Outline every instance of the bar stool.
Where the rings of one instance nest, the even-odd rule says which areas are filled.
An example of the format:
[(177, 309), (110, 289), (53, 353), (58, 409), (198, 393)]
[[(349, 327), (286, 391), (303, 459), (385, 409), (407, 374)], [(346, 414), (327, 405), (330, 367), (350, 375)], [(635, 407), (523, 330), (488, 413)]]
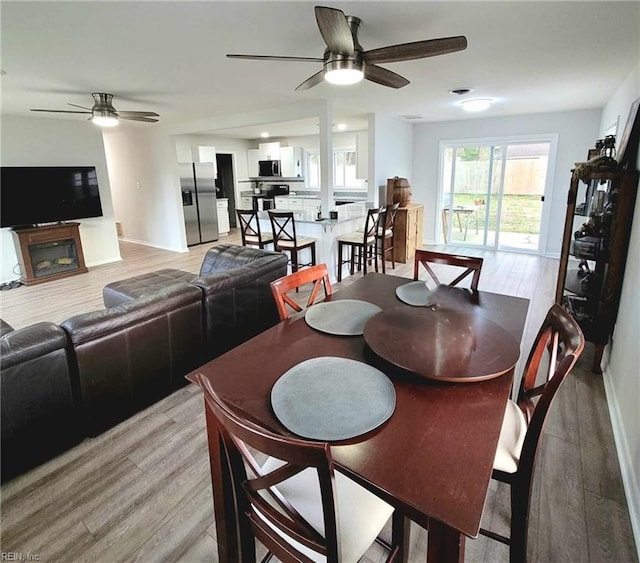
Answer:
[[(316, 239), (309, 237), (297, 237), (295, 224), (294, 213), (291, 211), (277, 211), (269, 210), (268, 212), (272, 228), (274, 247), (275, 251), (285, 252), (289, 252), (292, 272), (296, 272), (301, 266), (310, 266), (316, 264)], [(299, 262), (299, 251), (310, 248), (311, 260), (308, 264)]]
[[(338, 236), (336, 240), (338, 241), (338, 263), (337, 280), (342, 281), (342, 268), (343, 264), (350, 263), (350, 275), (354, 275), (355, 259), (357, 256), (358, 262), (358, 271), (364, 268), (363, 272), (365, 276), (367, 272), (367, 263), (375, 252), (375, 247), (376, 240), (375, 236), (379, 215), (379, 211), (377, 208), (368, 210), (363, 231), (358, 231)], [(349, 258), (343, 259), (343, 250), (345, 246), (350, 248)]]
[(271, 234), (262, 234), (258, 218), (257, 211), (236, 209), (236, 213), (238, 218), (238, 222), (240, 227), (242, 243), (243, 246), (256, 246), (263, 250), (266, 244), (273, 244), (273, 238)]
[(377, 266), (377, 257), (380, 256), (382, 263), (382, 274), (386, 273), (386, 256), (388, 252), (391, 252), (392, 269), (395, 269), (394, 232), (395, 219), (399, 206), (399, 202), (388, 206), (381, 207), (375, 233), (376, 245), (375, 243), (376, 265), (376, 271), (378, 271)]

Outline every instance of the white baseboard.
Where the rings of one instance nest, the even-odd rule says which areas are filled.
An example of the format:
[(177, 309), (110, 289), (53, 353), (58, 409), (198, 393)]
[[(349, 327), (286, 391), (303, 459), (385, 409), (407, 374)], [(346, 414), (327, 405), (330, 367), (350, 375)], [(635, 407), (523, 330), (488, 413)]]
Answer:
[(189, 252), (189, 249), (186, 247), (178, 248), (161, 245), (149, 243), (150, 242), (133, 239), (127, 238), (122, 238), (118, 239), (129, 243), (137, 244), (170, 251), (184, 253)]
[(622, 479), (638, 557), (640, 561), (640, 490), (637, 485), (639, 480), (636, 474), (640, 469), (634, 466), (627, 438), (624, 429), (613, 384), (614, 375), (609, 368), (609, 347), (607, 346), (604, 351), (603, 359), (601, 365), (606, 398), (609, 410), (616, 448), (621, 470)]
[(122, 257), (118, 256), (119, 257), (105, 259), (96, 261), (86, 262), (86, 266), (89, 268), (106, 264), (122, 261)]

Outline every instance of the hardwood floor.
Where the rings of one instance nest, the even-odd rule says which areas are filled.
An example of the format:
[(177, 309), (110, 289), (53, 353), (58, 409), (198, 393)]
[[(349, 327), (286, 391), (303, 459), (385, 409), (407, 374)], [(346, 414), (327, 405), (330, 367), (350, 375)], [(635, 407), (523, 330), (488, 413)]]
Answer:
[[(189, 385), (98, 437), (89, 440), (2, 486), (2, 551), (36, 555), (44, 562), (180, 561), (188, 562), (217, 560), (203, 405), (199, 389)], [(531, 562), (563, 561), (632, 562), (637, 560), (601, 377), (589, 372), (593, 350), (588, 344), (585, 353), (561, 390), (546, 431), (534, 491), (529, 534), (529, 553)], [(182, 254), (121, 242), (122, 262), (91, 268), (89, 273), (49, 283), (0, 292), (1, 317), (17, 328), (42, 320), (59, 322), (75, 314), (102, 308), (102, 288), (106, 283), (167, 266), (197, 273), (204, 253), (212, 244), (192, 248), (189, 253)], [(485, 259), (479, 288), (483, 290), (529, 298), (531, 302), (522, 348), (525, 357), (554, 295), (557, 261), (529, 255), (486, 251), (480, 253)], [(487, 498), (483, 525), (499, 532), (508, 532), (508, 487), (494, 482)], [(492, 563), (509, 560), (507, 547), (482, 537), (467, 541), (466, 561)], [(428, 533), (414, 525), (411, 537), (410, 562), (424, 561)], [(362, 560), (371, 563), (384, 560), (381, 548), (373, 546)], [(413, 265), (406, 264), (388, 272), (411, 278)], [(334, 285), (336, 290), (358, 278), (358, 274)], [(233, 234), (219, 243), (239, 243), (239, 237)]]

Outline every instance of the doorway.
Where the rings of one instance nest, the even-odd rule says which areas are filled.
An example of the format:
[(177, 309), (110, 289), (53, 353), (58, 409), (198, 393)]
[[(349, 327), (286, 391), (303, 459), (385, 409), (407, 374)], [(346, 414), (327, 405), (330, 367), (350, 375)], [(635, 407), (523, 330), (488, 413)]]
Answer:
[(451, 244), (539, 253), (542, 246), (541, 241), (546, 238), (546, 222), (545, 193), (550, 193), (552, 173), (555, 168), (555, 157), (557, 136), (546, 136), (499, 140), (442, 142), (441, 147), (441, 242)]
[(232, 154), (226, 153), (220, 153), (216, 152), (216, 165), (217, 169), (216, 190), (216, 198), (228, 198), (228, 203), (229, 223), (231, 227), (237, 227), (236, 218), (235, 185), (233, 167), (233, 159)]

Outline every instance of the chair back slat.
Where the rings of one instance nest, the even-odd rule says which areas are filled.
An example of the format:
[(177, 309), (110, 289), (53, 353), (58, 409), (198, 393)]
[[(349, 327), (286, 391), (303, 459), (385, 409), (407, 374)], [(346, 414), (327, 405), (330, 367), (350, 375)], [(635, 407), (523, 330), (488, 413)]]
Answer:
[(297, 240), (294, 216), (294, 212), (282, 211), (273, 211), (269, 210), (268, 212), (272, 228), (274, 242), (277, 246), (280, 241), (295, 242)]
[(271, 282), (271, 288), (277, 307), (281, 321), (289, 318), (289, 313), (287, 305), (296, 312), (302, 311), (303, 307), (287, 293), (307, 284), (314, 283), (309, 298), (307, 299), (305, 307), (311, 306), (318, 298), (320, 294), (320, 289), (323, 288), (325, 298), (333, 293), (326, 264), (319, 264), (298, 271)]
[(258, 217), (258, 212), (254, 210), (248, 210), (236, 209), (236, 213), (240, 229), (242, 244), (244, 246), (258, 246), (263, 249), (264, 243), (263, 238)]
[[(228, 457), (232, 483), (237, 505), (241, 542), (248, 547), (248, 536), (255, 536), (276, 556), (285, 560), (310, 561), (308, 557), (282, 538), (276, 530), (332, 561), (339, 561), (339, 543), (334, 468), (330, 449), (327, 443), (307, 441), (277, 434), (241, 416), (240, 412), (233, 410), (217, 395), (208, 379), (201, 374), (196, 376), (204, 394), (206, 409), (213, 415), (226, 453)], [(306, 469), (316, 472), (321, 493), (324, 527), (324, 536), (311, 526), (277, 489), (278, 485)], [(262, 471), (252, 451), (260, 452), (266, 457), (281, 461), (270, 471)]]
[(448, 285), (453, 286), (457, 285), (468, 276), (472, 276), (470, 287), (473, 291), (477, 291), (482, 266), (483, 262), (483, 258), (460, 255), (455, 255), (433, 251), (417, 249), (415, 254), (414, 263), (414, 280), (419, 280), (419, 275), (420, 265), (422, 265), (434, 282), (438, 285), (441, 283), (438, 277), (430, 264), (440, 264), (465, 268), (463, 272), (450, 282)]

